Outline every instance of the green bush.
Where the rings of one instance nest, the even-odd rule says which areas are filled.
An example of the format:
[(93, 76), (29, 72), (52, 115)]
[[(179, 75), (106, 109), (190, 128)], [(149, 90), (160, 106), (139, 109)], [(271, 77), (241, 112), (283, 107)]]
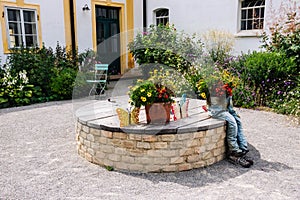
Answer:
[(286, 114), (296, 116), (300, 121), (300, 79), (298, 76), (297, 84), (293, 89), (285, 91), (278, 91), (279, 98), (275, 99), (275, 101), (271, 103), (271, 107), (275, 110), (274, 111), (282, 114)]
[(288, 57), (295, 59), (299, 71), (300, 63), (300, 15), (299, 17), (300, 11), (300, 4), (295, 1), (287, 0), (283, 3), (282, 3), (279, 10), (271, 10), (271, 12), (275, 16), (271, 19), (275, 19), (270, 23), (269, 30), (264, 32), (262, 40), (262, 47), (266, 49), (267, 51), (272, 52), (283, 52)]
[(8, 60), (6, 64), (11, 70), (11, 75), (16, 76), (20, 71), (24, 70), (27, 72), (28, 82), (29, 84), (35, 86), (32, 90), (33, 94), (29, 102), (34, 103), (54, 100), (69, 99), (72, 97), (72, 94), (74, 83), (78, 69), (78, 65), (80, 60), (77, 53), (62, 47), (58, 43), (54, 51), (51, 47), (47, 48), (44, 46), (41, 48), (19, 48), (13, 49), (11, 54), (8, 56)]
[[(225, 66), (229, 71), (239, 77), (241, 81), (240, 83), (234, 91), (234, 102), (236, 106), (248, 107), (265, 106), (276, 109), (280, 107), (278, 102), (281, 102), (283, 106), (285, 101), (290, 103), (295, 102), (292, 94), (296, 93), (291, 91), (299, 90), (299, 72), (295, 60), (292, 58), (288, 58), (284, 53), (266, 52), (254, 52), (252, 53), (238, 57), (227, 62)], [(292, 109), (286, 109), (287, 114)]]
[(50, 85), (54, 98), (59, 100), (62, 99), (71, 99), (72, 97), (73, 89), (75, 84), (75, 80), (77, 72), (77, 71), (71, 68), (65, 68), (60, 71), (56, 70), (56, 74), (52, 79), (51, 77), (51, 81)]
[(172, 25), (161, 25), (157, 26), (152, 26), (144, 32), (139, 32), (134, 39), (128, 46), (130, 51), (133, 55), (138, 64), (140, 64), (142, 68), (144, 77), (148, 77), (149, 71), (149, 65), (152, 71), (154, 67), (158, 69), (160, 65), (164, 65), (175, 69), (179, 72), (183, 72), (187, 71), (189, 67), (193, 65), (195, 60), (203, 53), (202, 48), (203, 44), (195, 35), (191, 36), (187, 35), (182, 32), (177, 32), (176, 28)]
[(41, 89), (41, 96), (45, 97), (49, 97), (51, 94), (50, 81), (54, 74), (52, 70), (54, 65), (55, 60), (52, 49), (47, 49), (44, 45), (41, 49), (35, 48), (19, 48), (13, 49), (11, 54), (8, 56), (8, 60), (6, 64), (10, 67), (13, 75), (17, 74), (19, 71), (24, 70), (27, 72), (28, 80), (29, 78), (29, 83), (35, 86), (39, 86)]
[(21, 71), (16, 75), (12, 75), (11, 73), (11, 69), (9, 68), (5, 68), (0, 75), (0, 86), (1, 84), (0, 93), (0, 108), (16, 106), (20, 106), (29, 104), (31, 101), (33, 86), (33, 85), (28, 84), (28, 79), (25, 70)]

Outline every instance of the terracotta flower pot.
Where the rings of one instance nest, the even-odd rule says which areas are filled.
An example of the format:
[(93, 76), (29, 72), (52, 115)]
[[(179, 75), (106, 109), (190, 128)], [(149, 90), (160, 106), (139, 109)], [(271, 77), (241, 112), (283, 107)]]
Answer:
[(165, 124), (170, 122), (170, 115), (171, 107), (171, 103), (155, 103), (147, 105), (145, 107), (146, 114), (147, 124)]

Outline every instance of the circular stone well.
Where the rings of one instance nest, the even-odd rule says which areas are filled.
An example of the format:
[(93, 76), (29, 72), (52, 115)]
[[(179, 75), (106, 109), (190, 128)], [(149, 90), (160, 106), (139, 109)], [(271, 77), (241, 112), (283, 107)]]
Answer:
[[(87, 106), (81, 108), (76, 112), (77, 122), (77, 144), (78, 154), (90, 162), (103, 166), (109, 166), (116, 170), (142, 172), (175, 172), (199, 168), (213, 164), (225, 158), (225, 125), (224, 121), (210, 118), (207, 113), (202, 110), (203, 101), (191, 99), (188, 112), (189, 116), (185, 118), (173, 121), (165, 125), (149, 125), (142, 122), (137, 125), (133, 125), (125, 127), (120, 127), (117, 115), (113, 110), (112, 103), (107, 101), (96, 101)], [(143, 109), (140, 114), (143, 115)]]

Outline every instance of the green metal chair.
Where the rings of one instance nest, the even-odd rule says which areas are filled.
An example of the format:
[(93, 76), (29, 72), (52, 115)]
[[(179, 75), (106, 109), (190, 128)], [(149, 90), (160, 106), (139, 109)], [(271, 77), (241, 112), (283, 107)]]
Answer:
[(109, 64), (95, 64), (95, 67), (94, 80), (86, 80), (87, 83), (91, 83), (93, 84), (91, 89), (89, 93), (89, 96), (94, 96), (94, 95), (99, 97), (104, 96), (104, 91), (107, 85), (108, 81), (108, 68)]

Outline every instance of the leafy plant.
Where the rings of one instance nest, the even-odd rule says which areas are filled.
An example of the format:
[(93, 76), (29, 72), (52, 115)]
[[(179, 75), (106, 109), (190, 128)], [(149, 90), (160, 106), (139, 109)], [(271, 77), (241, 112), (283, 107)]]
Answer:
[(51, 80), (50, 86), (52, 90), (52, 93), (57, 96), (54, 97), (57, 99), (71, 99), (74, 86), (75, 86), (75, 78), (73, 77), (76, 77), (77, 71), (71, 68), (65, 68), (60, 71), (57, 70), (56, 72), (56, 76), (54, 76)]
[(28, 82), (30, 85), (34, 85), (31, 103), (41, 102), (53, 100), (66, 99), (70, 99), (72, 95), (73, 88), (72, 87), (75, 80), (78, 69), (78, 66), (80, 59), (77, 53), (60, 46), (58, 43), (54, 51), (52, 48), (47, 48), (44, 46), (41, 48), (24, 48), (24, 47), (12, 49), (12, 53), (8, 56), (8, 60), (6, 64), (11, 70), (12, 76), (16, 76), (20, 71), (24, 70), (27, 72)]
[(172, 25), (160, 25), (156, 26), (152, 26), (144, 32), (139, 32), (131, 43), (129, 43), (128, 47), (130, 51), (133, 55), (137, 63), (140, 64), (143, 71), (143, 75), (148, 78), (149, 70), (149, 66), (151, 66), (151, 70), (156, 67), (159, 69), (159, 65), (164, 65), (175, 69), (180, 72), (183, 72), (187, 70), (189, 66), (192, 66), (195, 61), (202, 53), (202, 49), (203, 43), (194, 35), (190, 36), (186, 34), (177, 32), (176, 28)]
[(185, 77), (184, 74), (180, 73), (175, 70), (171, 68), (167, 68), (162, 66), (160, 70), (155, 69), (155, 70), (149, 72), (150, 77), (147, 79), (150, 81), (154, 83), (154, 84), (158, 84), (166, 86), (168, 88), (173, 91), (175, 96), (180, 97), (184, 94), (185, 94), (189, 97), (191, 97), (195, 96), (195, 91), (192, 89), (194, 89), (190, 83)]
[(29, 104), (31, 101), (33, 85), (28, 84), (28, 79), (25, 70), (21, 71), (16, 75), (15, 76), (11, 74), (11, 70), (10, 68), (6, 68), (3, 73), (3, 77), (0, 77), (0, 86), (1, 84), (0, 93), (0, 108), (7, 107), (16, 106), (20, 106)]
[(166, 103), (175, 101), (171, 98), (175, 96), (174, 95), (173, 91), (163, 85), (158, 83), (156, 84), (148, 80), (143, 80), (139, 79), (136, 84), (132, 87), (131, 87), (129, 92), (130, 100), (131, 104), (135, 106), (135, 107), (139, 107), (151, 104), (155, 102), (159, 102)]
[(300, 64), (300, 15), (299, 17), (300, 11), (300, 4), (295, 1), (289, 0), (281, 3), (280, 7), (277, 11), (271, 7), (272, 21), (267, 22), (269, 23), (269, 29), (264, 32), (262, 39), (262, 47), (266, 49), (267, 51), (272, 52), (283, 52), (286, 56), (294, 58), (298, 66), (298, 71)]
[(234, 43), (234, 36), (230, 33), (225, 31), (219, 30), (209, 30), (209, 31), (204, 34), (203, 33), (203, 38), (205, 50), (214, 62), (220, 65), (222, 65), (227, 58), (231, 56), (231, 53), (233, 49)]

